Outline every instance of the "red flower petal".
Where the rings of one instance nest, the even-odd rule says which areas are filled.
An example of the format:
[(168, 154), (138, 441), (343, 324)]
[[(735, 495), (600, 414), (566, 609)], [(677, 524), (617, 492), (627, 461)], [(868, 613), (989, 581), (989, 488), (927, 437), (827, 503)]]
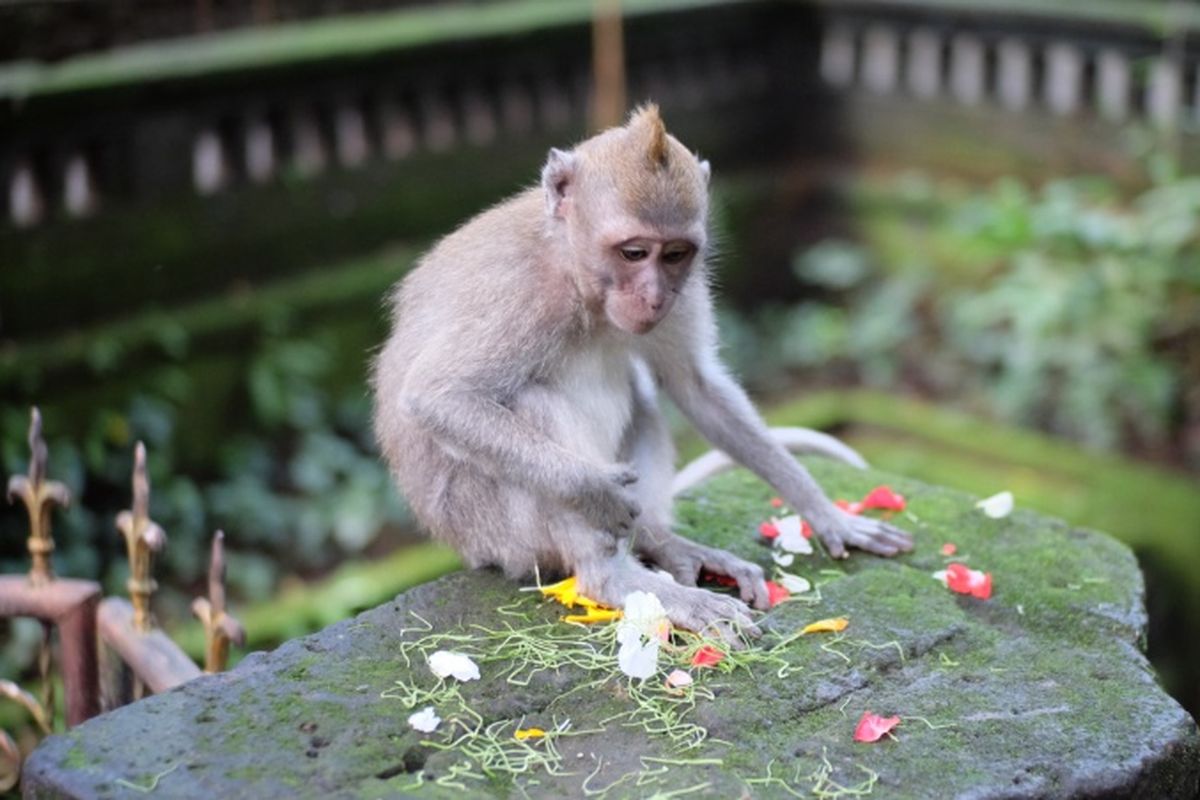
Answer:
[(802, 521), (801, 534), (805, 539), (811, 539), (813, 535), (813, 530), (811, 526), (807, 521)]
[(710, 645), (704, 645), (692, 656), (691, 665), (698, 667), (707, 667), (714, 666), (719, 663), (725, 658), (725, 654), (720, 650)]
[(857, 725), (853, 738), (859, 742), (876, 742), (900, 723), (900, 716), (882, 717), (866, 710)]
[(766, 585), (768, 592), (769, 602), (769, 606), (773, 607), (780, 602), (790, 597), (790, 592), (782, 586), (772, 581), (766, 581)]
[(966, 594), (982, 599), (989, 599), (992, 593), (992, 574), (971, 569), (960, 563), (952, 563), (946, 566), (946, 581), (948, 588), (957, 593)]
[(860, 514), (863, 509), (862, 503), (843, 500), (839, 499), (834, 501), (837, 507), (848, 513), (856, 515)]
[(770, 501), (770, 505), (774, 508), (778, 509), (782, 507), (784, 503), (781, 497), (773, 497)]
[(866, 509), (872, 509), (896, 511), (904, 510), (906, 503), (904, 496), (893, 491), (889, 486), (882, 485), (873, 489), (863, 498), (861, 506)]
[(731, 577), (705, 571), (700, 574), (700, 582), (713, 583), (721, 586), (732, 587), (737, 587), (737, 580)]
[(767, 521), (760, 524), (759, 529), (759, 533), (765, 538), (769, 540), (776, 539), (779, 535), (779, 531), (775, 525), (771, 522)]
[(941, 554), (945, 556), (950, 556), (954, 555), (957, 551), (957, 546), (952, 543), (945, 543), (941, 548)]

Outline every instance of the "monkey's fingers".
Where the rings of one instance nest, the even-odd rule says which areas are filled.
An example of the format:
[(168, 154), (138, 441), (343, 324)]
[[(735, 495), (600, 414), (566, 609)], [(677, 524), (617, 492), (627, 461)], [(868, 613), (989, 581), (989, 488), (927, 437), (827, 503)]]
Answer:
[(750, 617), (750, 611), (744, 603), (730, 596), (713, 593), (702, 589), (692, 589), (680, 587), (679, 594), (666, 603), (668, 615), (672, 623), (682, 628), (704, 634), (716, 635), (735, 648), (745, 647), (745, 639), (761, 637), (761, 631)]
[(769, 594), (766, 586), (765, 575), (761, 567), (724, 551), (715, 549), (708, 552), (703, 564), (704, 570), (731, 578), (736, 582), (741, 600), (750, 606), (759, 610), (767, 610), (770, 606)]
[(891, 556), (912, 550), (913, 541), (911, 534), (882, 521), (863, 517), (854, 518), (849, 531), (845, 536), (846, 542), (865, 551), (885, 556)]

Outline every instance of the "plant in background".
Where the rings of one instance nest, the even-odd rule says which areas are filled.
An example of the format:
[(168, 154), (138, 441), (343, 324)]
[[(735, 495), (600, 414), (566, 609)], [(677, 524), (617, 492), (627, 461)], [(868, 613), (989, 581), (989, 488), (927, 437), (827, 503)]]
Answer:
[[(127, 570), (112, 519), (129, 501), (133, 443), (140, 439), (147, 443), (152, 490), (151, 515), (167, 530), (170, 542), (156, 571), (161, 588), (155, 607), (165, 620), (185, 618), (191, 591), (203, 580), (211, 531), (221, 527), (230, 533), (229, 586), (242, 601), (268, 598), (283, 576), (320, 572), (365, 549), (385, 526), (406, 523), (406, 512), (376, 454), (370, 431), (370, 411), (364, 387), (335, 379), (337, 344), (321, 338), (290, 339), (268, 334), (245, 362), (245, 417), (235, 424), (239, 433), (221, 445), (218, 461), (201, 473), (190, 472), (179, 453), (179, 440), (189, 422), (179, 414), (182, 402), (194, 389), (188, 368), (175, 364), (161, 381), (156, 374), (138, 385), (147, 387), (122, 406), (96, 408), (80, 441), (54, 437), (50, 444), (50, 472), (69, 486), (77, 502), (55, 517), (57, 573), (101, 580), (107, 592), (121, 594)], [(22, 446), (28, 410), (11, 407), (0, 416), (3, 467), (8, 474), (23, 470), (29, 456)], [(25, 571), (23, 518), (16, 514), (0, 515), (0, 535), (6, 543), (0, 571)], [(12, 675), (32, 657), (35, 636), (11, 636), (0, 654), (0, 666), (9, 665)]]
[(985, 405), (1000, 417), (1046, 428), (1094, 446), (1110, 448), (1129, 442), (1163, 449), (1180, 440), (1180, 427), (1200, 424), (1200, 408), (1188, 407), (1184, 387), (1196, 382), (1200, 351), (1200, 180), (1167, 176), (1128, 203), (1110, 182), (1097, 179), (1061, 180), (1032, 191), (1011, 178), (975, 194), (906, 177), (899, 185), (901, 215), (882, 215), (867, 225), (866, 245), (829, 241), (798, 254), (794, 266), (797, 277), (814, 292), (812, 299), (751, 326), (761, 337), (775, 340), (768, 349), (778, 363), (834, 376), (847, 372), (872, 385), (908, 387)]

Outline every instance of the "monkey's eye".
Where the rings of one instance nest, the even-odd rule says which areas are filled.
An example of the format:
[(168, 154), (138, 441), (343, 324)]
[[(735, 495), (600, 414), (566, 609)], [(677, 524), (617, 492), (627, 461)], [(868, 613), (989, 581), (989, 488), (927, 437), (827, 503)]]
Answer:
[(619, 249), (623, 260), (630, 262), (636, 262), (644, 260), (648, 255), (648, 251), (646, 248), (637, 246), (624, 246)]
[(688, 259), (692, 254), (693, 250), (689, 247), (679, 247), (665, 250), (662, 255), (662, 260), (665, 264), (672, 265), (677, 265), (682, 263)]

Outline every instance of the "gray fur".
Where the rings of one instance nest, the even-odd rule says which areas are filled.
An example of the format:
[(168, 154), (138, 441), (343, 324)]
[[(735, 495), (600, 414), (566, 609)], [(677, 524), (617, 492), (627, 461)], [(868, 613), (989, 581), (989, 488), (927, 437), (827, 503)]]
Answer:
[[(719, 364), (703, 257), (706, 196), (686, 198), (699, 217), (676, 222), (677, 208), (656, 219), (624, 213), (616, 199), (631, 187), (581, 190), (621, 154), (612, 131), (567, 153), (551, 151), (540, 187), (523, 192), (471, 220), (437, 244), (393, 291), (393, 331), (374, 365), (375, 429), (384, 456), (415, 514), (434, 536), (453, 545), (471, 566), (496, 565), (512, 576), (575, 573), (585, 594), (615, 607), (637, 588), (657, 593), (675, 624), (696, 630), (711, 629), (731, 639), (756, 632), (744, 602), (694, 587), (701, 568), (737, 578), (743, 601), (764, 609), (768, 601), (760, 567), (673, 534), (670, 503), (674, 452), (654, 394), (662, 386), (708, 439), (769, 481), (798, 512), (807, 515), (834, 555), (844, 552), (843, 542), (889, 554), (910, 545), (907, 535), (871, 520), (872, 529), (835, 509), (803, 468), (772, 439), (744, 393)], [(686, 240), (696, 247), (695, 263), (671, 274), (671, 304), (658, 317), (636, 282), (611, 278), (625, 268), (662, 271), (659, 242)], [(595, 228), (651, 243), (651, 264), (629, 266), (588, 237)], [(676, 166), (671, 181), (703, 187), (700, 164)], [(651, 326), (647, 333), (628, 332), (629, 319)], [(563, 204), (562, 176), (570, 180), (569, 204)], [(626, 164), (612, 174), (637, 174)], [(641, 558), (665, 570), (656, 573)]]

